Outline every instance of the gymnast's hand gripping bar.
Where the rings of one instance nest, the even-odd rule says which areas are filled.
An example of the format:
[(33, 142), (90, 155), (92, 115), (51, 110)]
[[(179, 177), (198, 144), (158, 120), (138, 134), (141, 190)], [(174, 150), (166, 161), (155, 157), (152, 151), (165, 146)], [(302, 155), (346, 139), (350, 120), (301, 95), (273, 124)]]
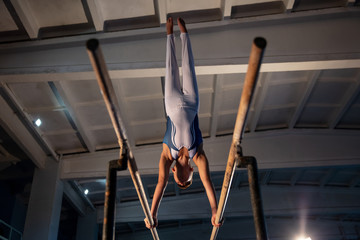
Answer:
[[(126, 132), (121, 117), (117, 99), (103, 56), (98, 40), (94, 39), (90, 39), (87, 43), (87, 50), (102, 94), (114, 128), (117, 136), (118, 142), (121, 148), (120, 153), (121, 155), (117, 165), (113, 167), (113, 163), (109, 163), (109, 172), (113, 172), (110, 175), (108, 172), (108, 179), (115, 179), (115, 183), (106, 183), (112, 186), (109, 189), (115, 185), (115, 192), (116, 194), (116, 173), (114, 174), (114, 169), (121, 170), (123, 167), (120, 160), (127, 160), (127, 164), (136, 190), (145, 215), (151, 225), (154, 225), (147, 199), (134, 157), (127, 139)], [(104, 210), (104, 223), (103, 240), (110, 240), (114, 238), (114, 234), (113, 230), (114, 226), (114, 216), (112, 219), (108, 219), (106, 214), (110, 216), (114, 213), (107, 213)], [(159, 239), (156, 228), (150, 230), (154, 239)], [(115, 206), (109, 207), (109, 209), (115, 211)], [(115, 201), (110, 200), (111, 204), (115, 204)], [(108, 185), (106, 194), (108, 195)], [(104, 204), (108, 205), (107, 200)], [(107, 230), (105, 230), (105, 225), (107, 226)], [(115, 197), (115, 193), (111, 196)]]
[[(238, 152), (246, 124), (246, 120), (255, 88), (260, 68), (263, 55), (266, 45), (266, 40), (262, 38), (255, 38), (253, 42), (249, 59), (248, 67), (247, 72), (245, 79), (241, 97), (235, 124), (232, 141), (230, 149), (223, 183), (216, 216), (215, 222), (218, 223), (222, 221), (234, 173), (235, 168), (236, 166), (235, 162), (238, 157)], [(214, 226), (212, 232), (210, 239), (212, 240), (216, 239), (219, 228)]]

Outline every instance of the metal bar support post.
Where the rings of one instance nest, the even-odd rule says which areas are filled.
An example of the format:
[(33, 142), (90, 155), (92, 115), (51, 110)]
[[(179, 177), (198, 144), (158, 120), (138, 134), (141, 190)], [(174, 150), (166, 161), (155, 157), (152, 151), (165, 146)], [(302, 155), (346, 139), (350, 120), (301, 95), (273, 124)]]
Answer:
[[(120, 147), (121, 154), (126, 153), (127, 165), (145, 215), (151, 225), (154, 225), (154, 223), (147, 200), (143, 185), (141, 179), (134, 157), (127, 139), (126, 131), (120, 115), (120, 111), (117, 99), (102, 53), (98, 40), (94, 39), (90, 39), (87, 43), (87, 51), (96, 75), (98, 83), (108, 110)], [(150, 230), (154, 239), (159, 239), (156, 228)], [(107, 222), (108, 226), (113, 228), (114, 222)], [(105, 239), (103, 235), (103, 240), (111, 240), (110, 235)], [(104, 224), (105, 222), (106, 218), (104, 218)], [(112, 177), (113, 173), (110, 174)]]
[(239, 168), (247, 168), (249, 185), (251, 200), (252, 209), (253, 213), (256, 236), (256, 240), (266, 240), (268, 239), (266, 226), (264, 213), (263, 209), (262, 200), (259, 182), (258, 177), (258, 171), (256, 158), (251, 156), (242, 156), (241, 146), (239, 150), (236, 159), (238, 169)]
[[(260, 68), (263, 55), (266, 45), (266, 39), (258, 37), (254, 39), (251, 50), (249, 60), (247, 72), (245, 79), (237, 115), (234, 129), (232, 142), (230, 148), (227, 165), (226, 168), (220, 197), (215, 222), (218, 223), (222, 221), (228, 197), (230, 190), (233, 177), (235, 169), (235, 161), (237, 153), (238, 147), (240, 145), (245, 127), (246, 121), (252, 98), (255, 88)], [(219, 227), (214, 226), (211, 235), (210, 239), (212, 240), (216, 239), (218, 233)]]
[(117, 187), (116, 189), (117, 181), (117, 171), (127, 170), (127, 152), (122, 152), (119, 160), (115, 160), (109, 161), (107, 176), (106, 183), (106, 187), (104, 207), (103, 235), (102, 239), (105, 240), (111, 239), (115, 239), (115, 233), (114, 229), (115, 225), (116, 201), (116, 197)]

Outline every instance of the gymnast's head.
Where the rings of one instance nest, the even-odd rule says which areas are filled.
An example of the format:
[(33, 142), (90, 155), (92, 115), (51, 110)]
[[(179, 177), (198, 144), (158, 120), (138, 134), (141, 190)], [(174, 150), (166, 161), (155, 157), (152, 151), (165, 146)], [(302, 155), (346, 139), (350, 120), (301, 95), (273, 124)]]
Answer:
[(191, 167), (189, 155), (187, 149), (183, 148), (179, 151), (179, 157), (176, 162), (173, 168), (172, 168), (174, 179), (177, 184), (179, 188), (184, 189), (188, 188), (192, 183), (193, 173), (193, 168)]

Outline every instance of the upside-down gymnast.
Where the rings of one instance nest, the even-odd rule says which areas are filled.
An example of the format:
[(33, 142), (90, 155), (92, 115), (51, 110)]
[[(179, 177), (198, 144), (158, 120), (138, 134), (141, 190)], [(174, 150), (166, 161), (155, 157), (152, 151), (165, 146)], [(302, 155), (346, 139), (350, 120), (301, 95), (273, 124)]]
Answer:
[[(183, 19), (179, 18), (177, 19), (181, 34), (180, 35), (182, 46), (182, 59), (183, 87), (180, 86), (180, 82), (179, 69), (177, 64), (173, 31), (173, 21), (170, 17), (166, 22), (167, 35), (166, 58), (165, 94), (165, 108), (167, 116), (167, 127), (163, 143), (163, 148), (159, 163), (159, 169), (158, 182), (154, 194), (152, 202), (151, 212), (154, 222), (153, 226), (150, 225), (147, 219), (145, 219), (146, 227), (150, 229), (158, 226), (157, 215), (159, 206), (169, 179), (169, 173), (172, 163), (175, 161), (174, 167), (172, 168), (174, 179), (178, 186), (182, 189), (188, 188), (192, 182), (193, 169), (190, 162), (191, 158), (197, 166), (201, 180), (204, 186), (210, 204), (212, 216), (211, 221), (213, 226), (219, 226), (222, 224), (215, 224), (215, 218), (217, 210), (217, 202), (214, 188), (211, 180), (208, 161), (203, 148), (203, 142), (198, 120), (199, 100), (199, 96), (194, 66), (194, 61), (189, 36)], [(180, 209), (186, 206), (179, 206)]]

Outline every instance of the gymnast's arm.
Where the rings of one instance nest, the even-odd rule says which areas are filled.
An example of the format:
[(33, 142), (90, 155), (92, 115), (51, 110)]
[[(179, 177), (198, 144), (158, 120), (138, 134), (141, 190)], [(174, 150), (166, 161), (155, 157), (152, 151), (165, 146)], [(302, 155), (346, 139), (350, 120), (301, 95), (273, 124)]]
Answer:
[(152, 202), (151, 213), (152, 216), (154, 221), (154, 226), (152, 226), (148, 223), (146, 219), (145, 220), (146, 227), (150, 229), (156, 227), (157, 225), (157, 217), (158, 209), (168, 182), (170, 168), (173, 161), (173, 160), (169, 158), (170, 151), (167, 145), (163, 144), (163, 151), (162, 151), (159, 163), (159, 170), (158, 181), (154, 194)]
[(212, 217), (211, 219), (212, 225), (216, 226), (217, 227), (221, 226), (221, 224), (217, 224), (215, 223), (215, 219), (217, 211), (217, 202), (214, 188), (211, 180), (209, 167), (208, 160), (203, 149), (203, 144), (200, 144), (198, 148), (197, 152), (193, 159), (194, 163), (197, 165), (200, 177), (206, 191), (207, 196), (209, 201), (212, 213)]

